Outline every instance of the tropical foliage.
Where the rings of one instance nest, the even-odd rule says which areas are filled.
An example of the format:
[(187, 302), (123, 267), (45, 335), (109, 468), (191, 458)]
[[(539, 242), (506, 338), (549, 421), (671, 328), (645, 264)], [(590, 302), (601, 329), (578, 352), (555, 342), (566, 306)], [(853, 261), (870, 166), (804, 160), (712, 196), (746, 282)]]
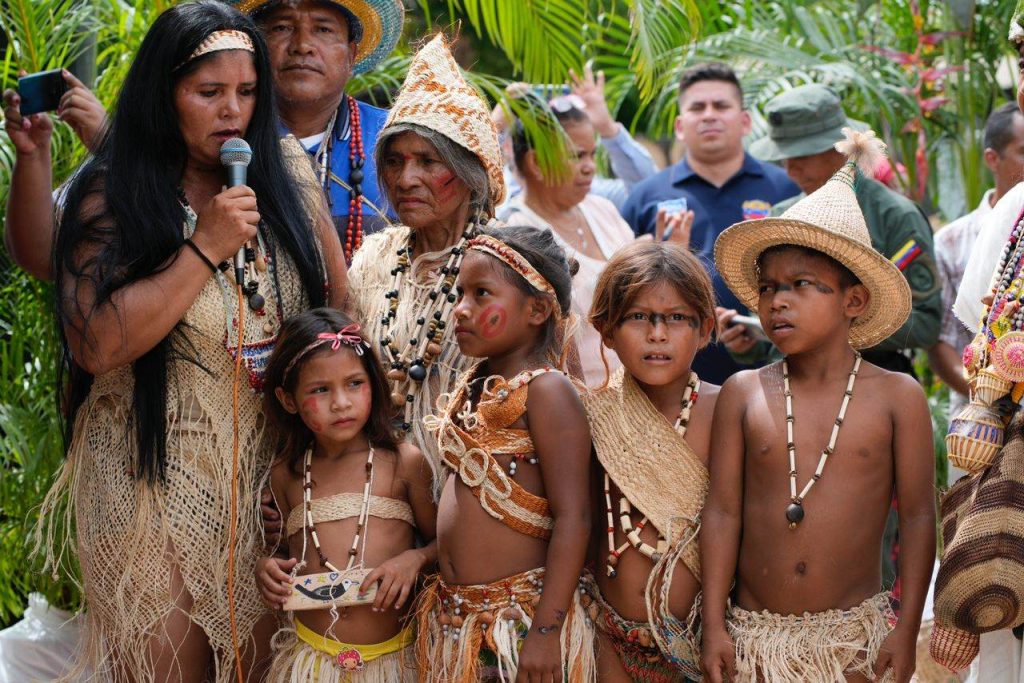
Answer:
[[(538, 84), (564, 83), (570, 68), (578, 72), (587, 61), (606, 73), (611, 108), (630, 126), (655, 138), (667, 138), (676, 112), (676, 86), (680, 68), (704, 59), (722, 59), (735, 65), (742, 76), (752, 112), (779, 91), (810, 81), (829, 83), (843, 94), (849, 115), (868, 122), (885, 137), (902, 167), (897, 178), (906, 191), (952, 217), (977, 202), (987, 181), (981, 166), (980, 129), (988, 112), (1005, 96), (996, 80), (996, 65), (1007, 57), (1006, 26), (1014, 0), (469, 0), (405, 0), (410, 13), (405, 38), (414, 44), (434, 26), (471, 44), (466, 65), (474, 83), (496, 102), (511, 79)], [(54, 604), (73, 608), (78, 597), (68, 577), (45, 576), (29, 554), (36, 510), (62, 457), (54, 372), (56, 353), (51, 314), (52, 292), (6, 262), (0, 264), (0, 626), (20, 615), (27, 591), (43, 591)], [(96, 92), (106, 105), (112, 104), (138, 45), (154, 18), (176, 0), (7, 0), (0, 4), (0, 27), (7, 38), (0, 76), (5, 88), (13, 85), (20, 69), (31, 72), (66, 66), (88, 46), (95, 50)], [(404, 44), (374, 72), (353, 79), (350, 89), (385, 106), (407, 71), (410, 45)], [(55, 182), (64, 180), (85, 153), (66, 126), (58, 123), (54, 138)], [(533, 110), (530, 98), (506, 105), (529, 120), (534, 134), (552, 136), (546, 159), (551, 164), (562, 150), (550, 122)], [(6, 196), (14, 157), (8, 138), (0, 134), (0, 195)]]

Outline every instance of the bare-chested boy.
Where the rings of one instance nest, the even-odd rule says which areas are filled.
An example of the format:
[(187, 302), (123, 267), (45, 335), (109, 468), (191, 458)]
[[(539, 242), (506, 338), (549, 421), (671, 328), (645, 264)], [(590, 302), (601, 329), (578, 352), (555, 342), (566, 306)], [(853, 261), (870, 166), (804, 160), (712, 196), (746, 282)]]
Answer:
[[(715, 248), (718, 269), (740, 299), (756, 310), (768, 336), (787, 357), (784, 362), (734, 376), (722, 387), (713, 427), (710, 494), (703, 515), (703, 664), (709, 681), (817, 682), (887, 680), (908, 681), (915, 670), (915, 645), (935, 552), (932, 431), (929, 412), (921, 387), (907, 375), (885, 371), (861, 359), (858, 349), (870, 347), (900, 327), (910, 310), (910, 291), (899, 270), (874, 250), (853, 192), (855, 161), (870, 163), (881, 151), (872, 134), (853, 133), (837, 146), (852, 159), (827, 184), (778, 218), (738, 224), (722, 234)], [(902, 602), (900, 620), (894, 621), (887, 594), (881, 593), (880, 556), (881, 538), (894, 491), (900, 512)]]

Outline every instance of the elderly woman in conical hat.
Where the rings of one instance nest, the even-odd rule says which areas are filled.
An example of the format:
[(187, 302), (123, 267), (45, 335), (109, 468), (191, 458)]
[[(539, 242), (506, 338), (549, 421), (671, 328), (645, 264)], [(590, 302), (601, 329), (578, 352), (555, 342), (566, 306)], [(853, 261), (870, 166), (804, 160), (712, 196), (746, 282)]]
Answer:
[(438, 396), (450, 389), (468, 364), (454, 338), (451, 312), (456, 301), (455, 281), (466, 240), (491, 220), (495, 207), (506, 195), (498, 139), (485, 102), (464, 79), (440, 33), (418, 52), (378, 140), (376, 154), (379, 180), (386, 198), (397, 213), (400, 224), (369, 237), (355, 256), (350, 271), (350, 306), (360, 320), (387, 370), (392, 396), (403, 429), (437, 469), (436, 441), (425, 429), (422, 418), (432, 413)]

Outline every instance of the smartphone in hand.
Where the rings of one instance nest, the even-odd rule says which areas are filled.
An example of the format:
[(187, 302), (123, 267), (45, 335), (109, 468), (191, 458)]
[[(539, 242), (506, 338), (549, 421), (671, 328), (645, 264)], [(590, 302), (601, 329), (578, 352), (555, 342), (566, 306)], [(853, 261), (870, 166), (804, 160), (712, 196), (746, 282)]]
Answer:
[(746, 328), (747, 333), (757, 340), (769, 341), (759, 319), (755, 317), (736, 315), (730, 319), (728, 326), (741, 325)]
[[(658, 212), (664, 211), (666, 219), (679, 214), (683, 213), (688, 210), (688, 202), (685, 196), (673, 199), (665, 200), (658, 202), (657, 207)], [(662, 237), (662, 241), (667, 241), (670, 237), (674, 228), (670, 224)]]
[(68, 88), (63, 76), (61, 68), (27, 75), (19, 78), (17, 90), (21, 100), (19, 109), (23, 116), (56, 110), (62, 97)]

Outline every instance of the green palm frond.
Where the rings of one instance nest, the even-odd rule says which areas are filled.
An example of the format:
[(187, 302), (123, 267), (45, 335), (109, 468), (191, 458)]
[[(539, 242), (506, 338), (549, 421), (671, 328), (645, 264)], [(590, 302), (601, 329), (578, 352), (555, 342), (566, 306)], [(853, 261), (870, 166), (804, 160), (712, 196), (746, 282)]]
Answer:
[(590, 3), (585, 0), (448, 0), (450, 15), (464, 17), (478, 35), (485, 37), (504, 52), (523, 79), (533, 83), (560, 83), (565, 79), (570, 68), (578, 69), (583, 65), (582, 32), (590, 17)]

